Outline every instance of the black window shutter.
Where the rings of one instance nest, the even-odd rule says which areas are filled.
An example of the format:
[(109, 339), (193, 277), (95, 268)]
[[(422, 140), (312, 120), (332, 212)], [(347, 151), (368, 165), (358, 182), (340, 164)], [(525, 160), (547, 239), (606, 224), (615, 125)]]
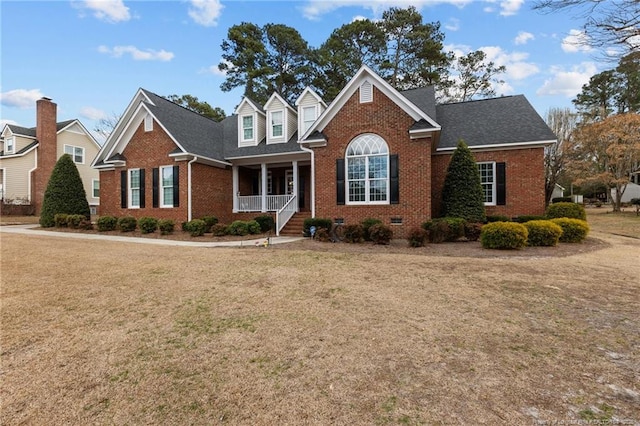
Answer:
[(159, 168), (153, 168), (152, 171), (152, 202), (153, 208), (158, 208), (159, 206)]
[(336, 199), (337, 205), (345, 205), (345, 159), (336, 159), (336, 191), (337, 195)]
[(390, 164), (390, 204), (399, 204), (399, 178), (398, 155), (396, 154), (389, 156)]
[(179, 183), (179, 166), (174, 166), (173, 169), (173, 207), (179, 207), (179, 196), (180, 192)]
[(128, 171), (124, 170), (120, 172), (121, 178), (121, 208), (127, 208), (127, 172)]
[(496, 163), (496, 205), (506, 205), (506, 166), (504, 162)]
[(145, 208), (145, 172), (144, 168), (139, 170), (140, 176), (140, 208)]

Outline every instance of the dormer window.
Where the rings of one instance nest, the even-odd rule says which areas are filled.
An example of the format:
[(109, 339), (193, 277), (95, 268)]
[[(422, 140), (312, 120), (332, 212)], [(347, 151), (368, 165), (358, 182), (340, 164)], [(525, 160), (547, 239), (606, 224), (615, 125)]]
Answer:
[(311, 106), (307, 107), (302, 107), (302, 127), (303, 125), (302, 133), (305, 133), (311, 126), (315, 122), (316, 118), (316, 106)]
[(9, 137), (5, 139), (4, 149), (5, 153), (6, 154), (10, 154), (14, 153), (15, 147), (14, 137)]
[(253, 115), (242, 116), (242, 141), (252, 141), (254, 138), (254, 124)]
[(271, 118), (270, 122), (271, 124), (271, 137), (275, 138), (279, 138), (283, 136), (284, 132), (284, 115), (283, 111), (275, 111), (270, 114)]

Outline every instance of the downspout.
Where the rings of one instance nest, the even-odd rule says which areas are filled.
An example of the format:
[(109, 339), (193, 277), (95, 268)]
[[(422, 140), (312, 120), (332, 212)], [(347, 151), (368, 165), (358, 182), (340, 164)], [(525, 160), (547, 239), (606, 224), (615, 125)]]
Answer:
[(192, 168), (191, 166), (197, 159), (196, 155), (192, 160), (188, 162), (188, 221), (192, 221)]
[[(29, 175), (28, 182), (28, 201), (30, 205), (35, 198), (31, 196), (36, 194), (32, 194), (33, 186), (33, 173), (38, 167), (38, 149), (34, 149), (34, 167), (28, 171)], [(3, 181), (3, 193), (7, 191)], [(3, 172), (3, 180), (6, 180), (6, 173)], [(15, 153), (15, 147), (14, 150)]]
[(314, 152), (312, 149), (304, 147), (305, 146), (300, 145), (300, 147), (303, 151), (311, 153), (311, 192), (310, 196), (311, 202), (311, 217), (315, 217), (315, 165)]

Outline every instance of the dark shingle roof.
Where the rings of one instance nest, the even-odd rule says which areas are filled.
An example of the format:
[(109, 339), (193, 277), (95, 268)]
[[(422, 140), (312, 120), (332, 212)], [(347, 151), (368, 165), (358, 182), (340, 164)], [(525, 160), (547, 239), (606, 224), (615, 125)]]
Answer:
[(502, 144), (514, 144), (526, 142), (539, 142), (556, 140), (556, 137), (543, 120), (523, 95), (489, 99), (440, 105), (436, 106), (437, 114), (437, 121), (442, 127), (440, 142), (438, 148), (455, 148), (461, 138), (469, 147)]
[(435, 91), (433, 86), (429, 86), (427, 87), (412, 89), (400, 92), (403, 96), (419, 108), (435, 121), (438, 122), (436, 115)]
[(35, 127), (33, 128), (27, 128), (19, 126), (13, 125), (7, 125), (11, 130), (13, 134), (21, 135), (35, 138), (36, 136), (36, 131)]
[[(18, 151), (12, 154), (7, 154), (10, 155), (19, 155), (24, 153), (28, 151), (32, 148), (38, 144), (38, 142), (36, 141), (34, 141), (24, 147)], [(5, 156), (4, 151), (0, 151), (0, 156)]]
[(238, 135), (237, 116), (233, 115), (224, 120), (225, 157), (228, 158), (265, 155), (295, 152), (303, 151), (298, 143), (298, 136), (296, 131), (286, 143), (267, 144), (265, 138), (256, 146), (238, 148)]

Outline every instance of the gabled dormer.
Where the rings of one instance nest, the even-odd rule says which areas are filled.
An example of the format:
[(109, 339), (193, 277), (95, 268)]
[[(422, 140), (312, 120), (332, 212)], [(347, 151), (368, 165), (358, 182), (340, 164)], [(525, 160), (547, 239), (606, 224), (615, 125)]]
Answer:
[(295, 109), (288, 104), (288, 102), (275, 92), (264, 106), (267, 118), (267, 127), (266, 132), (267, 144), (286, 143), (293, 135), (297, 129), (297, 114)]
[(327, 107), (325, 103), (315, 91), (308, 87), (307, 87), (298, 98), (295, 103), (298, 114), (298, 135), (301, 136), (307, 131)]
[(235, 113), (238, 117), (238, 146), (241, 147), (255, 146), (259, 144), (261, 140), (265, 137), (265, 127), (266, 129), (265, 119), (266, 115), (262, 108), (245, 96), (242, 101), (236, 109)]

